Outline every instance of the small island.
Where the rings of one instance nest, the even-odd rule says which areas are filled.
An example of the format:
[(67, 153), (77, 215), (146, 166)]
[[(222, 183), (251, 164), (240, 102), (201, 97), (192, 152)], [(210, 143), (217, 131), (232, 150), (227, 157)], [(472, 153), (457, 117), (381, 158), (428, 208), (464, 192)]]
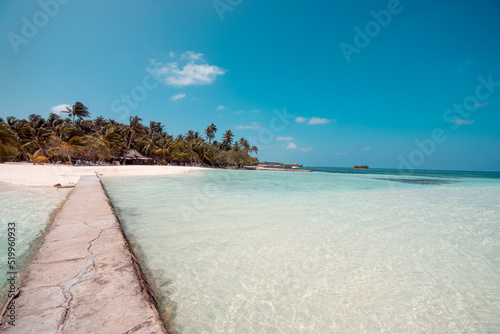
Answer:
[(357, 165), (352, 168), (354, 169), (368, 169), (370, 168), (366, 165)]

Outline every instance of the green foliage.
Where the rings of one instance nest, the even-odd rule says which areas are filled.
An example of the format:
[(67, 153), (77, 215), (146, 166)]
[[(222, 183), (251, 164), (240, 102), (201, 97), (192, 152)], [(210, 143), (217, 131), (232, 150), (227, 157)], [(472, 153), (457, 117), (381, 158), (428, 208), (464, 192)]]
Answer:
[(3, 162), (7, 158), (17, 156), (18, 152), (14, 138), (14, 134), (9, 128), (3, 121), (0, 124), (0, 161)]
[(90, 113), (87, 106), (80, 102), (76, 102), (73, 106), (72, 108), (66, 107), (67, 110), (62, 112), (64, 113), (68, 113), (70, 117), (71, 115), (73, 124), (75, 124), (75, 117), (78, 117), (79, 120), (82, 120), (85, 116), (85, 118), (90, 117)]
[(45, 120), (41, 115), (31, 114), (27, 120), (13, 117), (0, 118), (0, 161), (24, 161), (51, 162), (62, 161), (71, 164), (78, 159), (99, 163), (104, 162), (111, 162), (133, 148), (150, 159), (150, 163), (157, 164), (200, 165), (222, 167), (238, 167), (258, 164), (258, 159), (250, 155), (257, 152), (257, 148), (243, 138), (235, 142), (232, 130), (226, 130), (219, 141), (214, 139), (218, 129), (212, 122), (204, 131), (204, 138), (198, 131), (188, 130), (185, 135), (179, 134), (175, 138), (165, 132), (165, 126), (159, 122), (151, 121), (148, 126), (143, 125), (140, 116), (130, 117), (128, 124), (123, 124), (111, 119), (105, 119), (101, 116), (94, 119), (83, 119), (91, 116), (89, 110), (83, 103), (77, 102), (65, 111), (71, 118), (64, 118), (52, 112)]

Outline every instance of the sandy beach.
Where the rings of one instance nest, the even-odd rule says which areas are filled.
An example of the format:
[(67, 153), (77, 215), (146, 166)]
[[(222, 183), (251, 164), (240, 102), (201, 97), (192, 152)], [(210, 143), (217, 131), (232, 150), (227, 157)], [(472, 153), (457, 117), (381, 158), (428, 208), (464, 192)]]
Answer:
[(34, 165), (30, 163), (4, 163), (0, 165), (0, 182), (3, 182), (20, 185), (35, 186), (53, 186), (58, 183), (64, 186), (73, 185), (77, 183), (81, 176), (86, 175), (93, 175), (97, 174), (100, 177), (148, 176), (157, 176), (179, 174), (197, 170), (206, 169), (198, 167), (176, 166), (129, 165), (122, 166), (74, 166), (49, 164), (41, 165)]

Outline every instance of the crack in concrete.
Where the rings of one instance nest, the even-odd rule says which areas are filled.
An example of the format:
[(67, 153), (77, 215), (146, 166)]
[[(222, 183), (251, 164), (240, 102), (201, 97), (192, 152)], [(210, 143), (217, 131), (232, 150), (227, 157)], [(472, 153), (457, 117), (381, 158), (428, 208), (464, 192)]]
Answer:
[(75, 258), (59, 260), (60, 261), (36, 261), (38, 260), (33, 261), (34, 264), (38, 264), (42, 265), (49, 264), (57, 264), (66, 262), (71, 261), (73, 261), (85, 259), (88, 257), (75, 257)]
[(143, 322), (129, 330), (123, 333), (124, 334), (132, 334), (143, 328), (148, 326), (152, 324), (151, 320), (148, 320)]
[(70, 290), (72, 287), (80, 282), (87, 280), (87, 279), (81, 280), (82, 276), (87, 273), (90, 266), (95, 266), (94, 259), (97, 254), (92, 251), (93, 242), (97, 240), (101, 235), (104, 231), (104, 228), (99, 232), (98, 236), (90, 241), (87, 250), (90, 254), (86, 259), (85, 263), (80, 269), (77, 275), (70, 280), (60, 284), (59, 287), (63, 288), (63, 293), (65, 297), (65, 302), (60, 306), (66, 308), (66, 310), (58, 325), (57, 330), (57, 334), (61, 334), (70, 309), (70, 306), (73, 296)]
[(112, 274), (125, 268), (130, 267), (130, 264), (128, 264), (117, 268), (105, 271), (87, 276), (83, 277), (82, 278), (81, 282), (86, 281), (93, 278), (100, 276), (105, 276), (111, 274)]

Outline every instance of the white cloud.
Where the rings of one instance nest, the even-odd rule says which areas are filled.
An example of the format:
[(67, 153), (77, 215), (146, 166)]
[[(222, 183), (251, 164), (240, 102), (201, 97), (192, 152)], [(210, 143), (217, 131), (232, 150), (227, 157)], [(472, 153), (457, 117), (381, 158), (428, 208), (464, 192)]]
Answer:
[(248, 129), (255, 130), (263, 128), (261, 126), (261, 125), (255, 122), (251, 122), (251, 124), (249, 125), (238, 125), (234, 128), (239, 129)]
[(334, 120), (322, 118), (312, 117), (307, 124), (312, 125), (322, 124), (326, 124)]
[(367, 146), (362, 149), (366, 151), (367, 151), (371, 149), (371, 146)]
[(297, 147), (295, 143), (291, 142), (293, 143), (290, 143), (287, 145), (287, 149), (296, 149), (296, 147)]
[(171, 100), (174, 101), (185, 98), (186, 96), (186, 94), (185, 94), (181, 92), (181, 93), (174, 95), (171, 97)]
[(313, 149), (312, 147), (308, 147), (306, 148), (299, 148), (298, 150), (302, 152), (307, 152)]
[(472, 120), (460, 119), (455, 119), (450, 121), (451, 123), (463, 125), (467, 125), (471, 124), (475, 122), (475, 120), (471, 119)]
[(241, 110), (240, 110), (236, 111), (235, 110), (235, 114), (241, 114), (245, 112)]
[(258, 109), (254, 109), (250, 111), (252, 112), (250, 113), (257, 113), (261, 111)]
[(282, 141), (290, 141), (294, 139), (290, 136), (279, 136), (275, 138), (277, 139), (275, 140)]
[(170, 51), (169, 55), (171, 58), (175, 58), (176, 57), (176, 53), (172, 51)]
[(67, 109), (65, 108), (70, 108), (72, 107), (68, 104), (61, 104), (59, 105), (58, 105), (51, 107), (51, 112), (55, 114), (60, 115), (62, 111), (66, 111)]
[(348, 153), (337, 153), (338, 156), (344, 156), (348, 155)]
[[(312, 117), (307, 123), (308, 125), (312, 125), (325, 124), (336, 121), (335, 119), (328, 119), (324, 118)], [(309, 119), (302, 117), (296, 117), (295, 120), (295, 122), (299, 123), (303, 123), (307, 121)]]
[(221, 68), (213, 65), (209, 65), (205, 63), (201, 64), (196, 64), (193, 59), (192, 61), (180, 68), (178, 62), (173, 62), (164, 64), (153, 59), (151, 63), (156, 67), (150, 71), (151, 73), (159, 78), (165, 84), (175, 86), (201, 85), (213, 83), (217, 76), (225, 74), (227, 70)]
[(488, 105), (488, 102), (484, 102), (486, 103), (476, 103), (475, 106), (476, 108), (480, 108), (485, 107)]
[(217, 110), (221, 110), (225, 109), (225, 106), (221, 105), (218, 105)]
[(170, 85), (181, 86), (193, 85), (198, 84), (211, 84), (215, 79), (217, 75), (223, 75), (226, 71), (216, 66), (211, 66), (207, 64), (203, 64), (199, 65), (195, 64), (189, 64), (185, 66), (180, 70), (178, 69), (176, 64), (171, 67), (171, 75), (167, 76), (165, 82)]
[(196, 60), (203, 60), (203, 53), (196, 53), (192, 51), (187, 51), (181, 55), (181, 58), (185, 59)]

